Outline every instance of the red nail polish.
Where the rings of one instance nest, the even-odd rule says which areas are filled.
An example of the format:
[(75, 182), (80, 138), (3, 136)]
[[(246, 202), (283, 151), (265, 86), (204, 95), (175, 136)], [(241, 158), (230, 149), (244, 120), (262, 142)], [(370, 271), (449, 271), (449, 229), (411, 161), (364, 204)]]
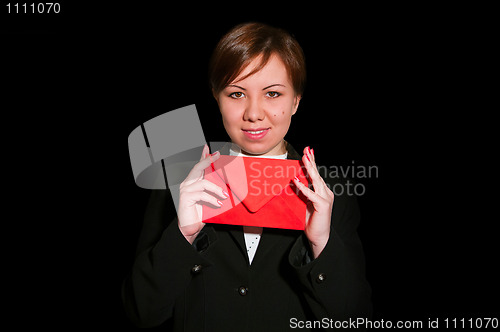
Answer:
[(311, 152), (313, 156), (314, 154), (314, 149), (311, 149)]
[(228, 198), (229, 196), (229, 195), (224, 189), (222, 192), (225, 197)]
[(298, 178), (296, 175), (294, 179), (297, 181), (300, 182), (299, 178)]
[(217, 200), (217, 203), (220, 205), (218, 206), (223, 206), (223, 203), (219, 200)]

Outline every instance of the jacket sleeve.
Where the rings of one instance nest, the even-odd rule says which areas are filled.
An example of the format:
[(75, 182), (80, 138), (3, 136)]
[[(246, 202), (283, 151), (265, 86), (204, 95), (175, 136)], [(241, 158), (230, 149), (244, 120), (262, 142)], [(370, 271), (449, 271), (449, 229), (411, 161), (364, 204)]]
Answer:
[(319, 257), (313, 260), (308, 257), (309, 245), (305, 234), (296, 241), (290, 253), (289, 259), (303, 288), (306, 302), (317, 319), (327, 318), (337, 320), (344, 320), (355, 319), (359, 317), (370, 318), (372, 313), (371, 296), (371, 289), (365, 277), (365, 262), (363, 250), (357, 231), (360, 217), (356, 196), (343, 195), (335, 196), (329, 240)]
[(185, 240), (178, 227), (174, 207), (166, 190), (153, 190), (145, 214), (143, 226), (139, 240), (135, 259), (132, 270), (123, 283), (122, 290), (122, 299), (128, 316), (134, 324), (140, 327), (153, 327), (161, 324), (171, 317), (175, 301), (184, 291), (196, 270), (195, 266), (206, 266), (210, 265), (189, 242)]

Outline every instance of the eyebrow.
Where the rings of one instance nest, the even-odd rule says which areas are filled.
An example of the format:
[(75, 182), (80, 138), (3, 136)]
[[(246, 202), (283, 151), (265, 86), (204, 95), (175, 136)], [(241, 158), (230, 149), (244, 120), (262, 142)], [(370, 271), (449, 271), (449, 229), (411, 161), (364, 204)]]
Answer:
[[(285, 85), (281, 84), (274, 84), (270, 85), (262, 89), (263, 90), (265, 90), (275, 86), (279, 86), (286, 87)], [(228, 87), (235, 87), (243, 90), (246, 91), (246, 89), (242, 87), (237, 85), (231, 84), (232, 85), (228, 85)]]
[(242, 87), (237, 85), (231, 85), (233, 84), (227, 86), (230, 87), (235, 87), (243, 90), (246, 91), (246, 89)]
[(280, 86), (285, 87), (285, 85), (281, 84), (273, 84), (271, 85), (266, 87), (261, 90), (265, 90), (275, 86)]

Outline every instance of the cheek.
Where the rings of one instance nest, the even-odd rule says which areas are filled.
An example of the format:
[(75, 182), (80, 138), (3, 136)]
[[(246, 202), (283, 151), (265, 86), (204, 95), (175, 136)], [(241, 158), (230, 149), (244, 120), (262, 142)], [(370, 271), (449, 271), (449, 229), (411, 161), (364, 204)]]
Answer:
[(273, 115), (273, 116), (276, 120), (280, 120), (281, 118), (285, 117), (286, 111), (284, 110), (280, 110), (276, 112)]
[(232, 105), (223, 105), (221, 102), (220, 107), (220, 109), (223, 121), (223, 123), (225, 127), (228, 131), (240, 125), (241, 115), (237, 108), (233, 107), (230, 106)]
[(291, 102), (287, 100), (287, 101), (281, 103), (277, 103), (270, 109), (269, 116), (270, 120), (277, 123), (283, 122), (286, 123), (290, 122), (290, 120), (293, 111)]
[(276, 131), (274, 132), (279, 136), (284, 136), (288, 130), (290, 126), (291, 122), (291, 113), (290, 111), (285, 109), (281, 109), (270, 116), (270, 121), (274, 127)]

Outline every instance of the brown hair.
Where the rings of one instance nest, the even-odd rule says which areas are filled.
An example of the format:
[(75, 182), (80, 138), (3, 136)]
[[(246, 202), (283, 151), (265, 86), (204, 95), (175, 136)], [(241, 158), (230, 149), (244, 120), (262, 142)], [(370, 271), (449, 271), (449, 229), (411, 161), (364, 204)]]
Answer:
[(302, 95), (305, 85), (306, 75), (304, 55), (302, 49), (296, 40), (287, 32), (281, 29), (275, 28), (265, 24), (252, 22), (239, 25), (230, 30), (218, 43), (212, 55), (209, 67), (209, 78), (211, 87), (215, 96), (235, 79), (245, 68), (250, 62), (260, 55), (262, 55), (262, 61), (254, 70), (241, 79), (242, 80), (252, 75), (262, 69), (266, 64), (272, 54), (277, 54), (281, 59), (286, 67), (296, 95)]

